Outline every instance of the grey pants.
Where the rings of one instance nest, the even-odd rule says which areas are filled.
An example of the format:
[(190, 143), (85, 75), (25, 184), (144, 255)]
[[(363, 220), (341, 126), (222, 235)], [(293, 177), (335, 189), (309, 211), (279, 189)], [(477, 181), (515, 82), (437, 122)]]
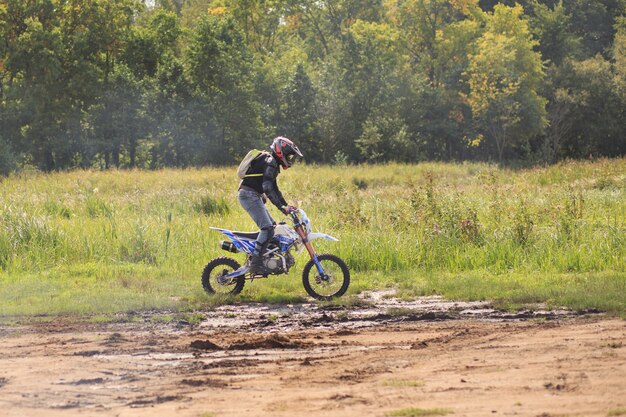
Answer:
[(241, 205), (251, 217), (260, 229), (256, 242), (255, 252), (259, 254), (263, 247), (273, 235), (274, 220), (269, 213), (263, 202), (261, 195), (254, 191), (243, 189), (238, 191), (238, 199)]

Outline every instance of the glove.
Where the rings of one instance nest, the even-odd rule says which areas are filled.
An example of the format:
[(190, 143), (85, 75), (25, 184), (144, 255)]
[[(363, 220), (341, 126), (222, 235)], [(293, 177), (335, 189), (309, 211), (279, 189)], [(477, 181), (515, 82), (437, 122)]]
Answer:
[(283, 206), (281, 209), (284, 214), (290, 214), (298, 210), (297, 207), (289, 205), (287, 206)]

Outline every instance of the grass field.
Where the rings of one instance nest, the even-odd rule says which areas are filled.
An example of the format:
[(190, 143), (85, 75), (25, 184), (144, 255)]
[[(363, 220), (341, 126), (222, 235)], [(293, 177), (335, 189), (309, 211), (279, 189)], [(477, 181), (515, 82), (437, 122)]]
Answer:
[[(437, 293), (453, 299), (474, 300), (490, 299), (508, 307), (538, 303), (576, 308), (594, 308), (620, 315), (626, 315), (626, 158), (591, 162), (567, 162), (544, 168), (509, 170), (486, 164), (441, 164), (354, 166), (299, 166), (282, 173), (278, 181), (286, 198), (306, 210), (315, 229), (339, 237), (340, 242), (315, 243), (319, 253), (329, 251), (343, 257), (354, 273), (349, 295), (365, 290), (395, 287), (403, 297)], [(209, 230), (209, 225), (251, 231), (255, 226), (236, 201), (235, 168), (146, 171), (79, 171), (52, 174), (24, 173), (3, 179), (0, 185), (0, 316), (72, 313), (99, 313), (158, 308), (194, 309), (219, 302), (204, 294), (199, 280), (202, 267), (213, 257), (228, 254), (219, 248), (220, 234)], [(247, 283), (240, 299), (273, 302), (298, 302), (306, 297), (299, 277), (305, 261), (304, 253), (290, 275)], [(270, 208), (277, 220), (281, 218), (277, 210)]]

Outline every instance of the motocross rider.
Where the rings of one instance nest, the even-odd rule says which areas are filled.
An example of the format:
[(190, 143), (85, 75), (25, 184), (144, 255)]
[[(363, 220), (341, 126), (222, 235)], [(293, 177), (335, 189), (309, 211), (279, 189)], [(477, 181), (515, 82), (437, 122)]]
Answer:
[(267, 246), (274, 234), (275, 223), (265, 205), (266, 197), (284, 214), (288, 214), (298, 208), (288, 205), (277, 185), (277, 177), (280, 172), (281, 167), (286, 170), (293, 165), (297, 158), (303, 158), (302, 154), (298, 147), (288, 138), (280, 136), (275, 138), (270, 146), (270, 153), (265, 153), (253, 160), (248, 171), (252, 175), (248, 175), (241, 181), (238, 191), (238, 200), (243, 207), (260, 229), (256, 242), (255, 249), (249, 260), (249, 272), (258, 275), (266, 274), (268, 272), (264, 266), (262, 254), (266, 251)]

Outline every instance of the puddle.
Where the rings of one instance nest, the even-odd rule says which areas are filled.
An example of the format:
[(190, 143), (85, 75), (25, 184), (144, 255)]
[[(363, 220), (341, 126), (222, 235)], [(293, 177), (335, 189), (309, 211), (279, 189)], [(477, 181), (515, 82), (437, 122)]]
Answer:
[(375, 292), (366, 292), (360, 295), (364, 303), (353, 306), (327, 305), (313, 303), (278, 305), (271, 305), (255, 303), (221, 306), (212, 311), (205, 313), (205, 318), (197, 327), (203, 330), (253, 330), (258, 333), (294, 331), (308, 329), (360, 329), (395, 322), (420, 321), (439, 321), (465, 319), (500, 320), (557, 319), (577, 316), (584, 313), (561, 309), (557, 310), (538, 309), (513, 312), (493, 308), (488, 301), (463, 302), (447, 300), (440, 296), (419, 297), (413, 300), (400, 300), (393, 297), (395, 292), (388, 290)]

